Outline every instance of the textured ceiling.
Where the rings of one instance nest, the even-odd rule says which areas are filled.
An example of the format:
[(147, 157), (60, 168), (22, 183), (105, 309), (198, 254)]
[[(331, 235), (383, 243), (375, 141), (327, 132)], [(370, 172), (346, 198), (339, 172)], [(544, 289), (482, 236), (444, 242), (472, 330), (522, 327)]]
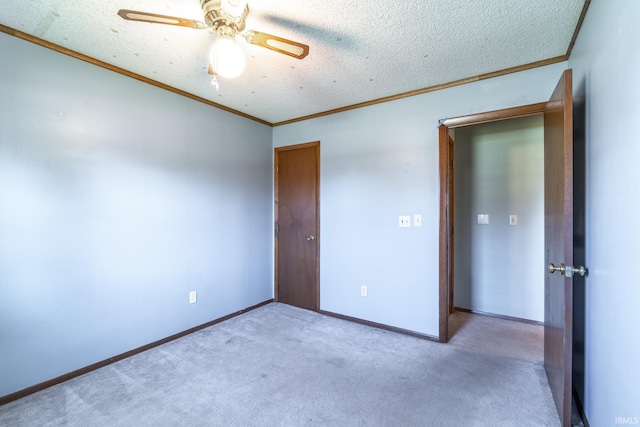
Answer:
[(239, 78), (220, 80), (219, 92), (212, 88), (207, 70), (208, 51), (215, 38), (211, 31), (122, 20), (116, 13), (122, 8), (203, 20), (199, 0), (22, 0), (5, 2), (0, 13), (0, 24), (142, 76), (269, 123), (278, 123), (524, 65), (566, 56), (585, 5), (585, 0), (416, 0), (410, 1), (250, 0), (247, 27), (301, 42), (310, 45), (310, 55), (301, 61), (239, 40), (247, 58), (246, 70)]

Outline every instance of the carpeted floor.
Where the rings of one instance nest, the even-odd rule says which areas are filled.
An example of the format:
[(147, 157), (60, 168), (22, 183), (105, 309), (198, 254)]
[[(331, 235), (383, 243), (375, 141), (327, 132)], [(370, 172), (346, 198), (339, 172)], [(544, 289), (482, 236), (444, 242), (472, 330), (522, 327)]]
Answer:
[(542, 327), (458, 312), (452, 319), (455, 335), (449, 344), (442, 344), (361, 325), (277, 303), (273, 303), (201, 331), (0, 407), (0, 426), (395, 426), (555, 426), (559, 423), (542, 364)]

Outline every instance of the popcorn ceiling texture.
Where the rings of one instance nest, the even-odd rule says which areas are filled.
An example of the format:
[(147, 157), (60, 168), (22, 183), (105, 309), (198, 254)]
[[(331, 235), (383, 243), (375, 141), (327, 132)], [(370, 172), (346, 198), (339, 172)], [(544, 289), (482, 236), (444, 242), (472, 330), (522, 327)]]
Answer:
[(388, 2), (379, 0), (363, 2), (328, 0), (250, 0), (247, 28), (299, 41), (310, 46), (309, 57), (299, 60), (238, 40), (247, 57), (246, 69), (240, 77), (230, 80), (220, 78), (219, 92), (212, 87), (207, 72), (208, 51), (215, 38), (211, 31), (129, 21), (120, 18), (116, 12), (122, 8), (203, 20), (199, 0), (21, 0), (4, 4), (0, 16), (1, 24), (271, 123), (276, 123), (318, 113), (565, 55), (577, 25), (586, 0), (421, 0)]

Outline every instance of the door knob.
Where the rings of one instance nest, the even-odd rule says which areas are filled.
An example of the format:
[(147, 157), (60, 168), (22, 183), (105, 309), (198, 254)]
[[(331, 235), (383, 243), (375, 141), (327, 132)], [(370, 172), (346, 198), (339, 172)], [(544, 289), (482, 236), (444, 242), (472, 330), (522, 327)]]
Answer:
[(556, 271), (561, 273), (561, 274), (565, 272), (565, 265), (563, 264), (559, 264), (561, 265), (557, 266), (552, 263), (550, 263), (548, 267), (549, 273), (553, 274)]
[(577, 274), (583, 277), (588, 274), (588, 270), (583, 266), (578, 267), (578, 268), (571, 266), (567, 266), (565, 269), (565, 276), (567, 277), (571, 277), (575, 274)]
[(563, 263), (557, 266), (552, 263), (550, 263), (548, 267), (549, 273), (553, 274), (553, 273), (557, 271), (563, 274), (567, 277), (572, 277), (574, 274), (578, 274), (583, 277), (588, 274), (588, 270), (583, 265), (577, 268), (572, 266), (565, 266)]
[(315, 236), (314, 235), (310, 235), (306, 237), (307, 241), (311, 241), (315, 240)]

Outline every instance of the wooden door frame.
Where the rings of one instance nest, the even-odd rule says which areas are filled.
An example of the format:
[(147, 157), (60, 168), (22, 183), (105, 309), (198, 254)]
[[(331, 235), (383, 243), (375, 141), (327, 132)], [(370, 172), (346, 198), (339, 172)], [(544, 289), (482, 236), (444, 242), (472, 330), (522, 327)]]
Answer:
[(439, 200), (439, 333), (438, 340), (443, 343), (448, 342), (448, 336), (450, 308), (450, 263), (452, 263), (452, 240), (450, 231), (453, 220), (450, 214), (449, 200), (452, 190), (450, 181), (449, 136), (449, 129), (529, 116), (543, 113), (547, 102), (517, 107), (439, 120), (439, 178), (440, 186), (439, 191), (440, 195)]
[(449, 210), (449, 215), (451, 218), (449, 231), (451, 235), (449, 242), (448, 272), (449, 276), (448, 281), (449, 291), (448, 289), (449, 301), (449, 313), (451, 314), (455, 312), (454, 301), (454, 295), (455, 291), (454, 287), (455, 281), (455, 268), (454, 264), (455, 256), (455, 240), (454, 236), (455, 218), (455, 151), (455, 142), (447, 130), (448, 144), (448, 166), (449, 192), (448, 196)]
[(314, 294), (315, 304), (314, 310), (319, 312), (320, 306), (320, 206), (320, 141), (311, 142), (274, 148), (274, 167), (273, 171), (274, 175), (274, 301), (279, 301), (278, 276), (279, 255), (278, 254), (279, 243), (278, 228), (279, 202), (279, 176), (278, 172), (279, 164), (278, 152), (315, 147), (316, 163), (315, 167), (316, 177), (316, 215), (315, 233), (316, 250), (315, 265), (316, 265)]

